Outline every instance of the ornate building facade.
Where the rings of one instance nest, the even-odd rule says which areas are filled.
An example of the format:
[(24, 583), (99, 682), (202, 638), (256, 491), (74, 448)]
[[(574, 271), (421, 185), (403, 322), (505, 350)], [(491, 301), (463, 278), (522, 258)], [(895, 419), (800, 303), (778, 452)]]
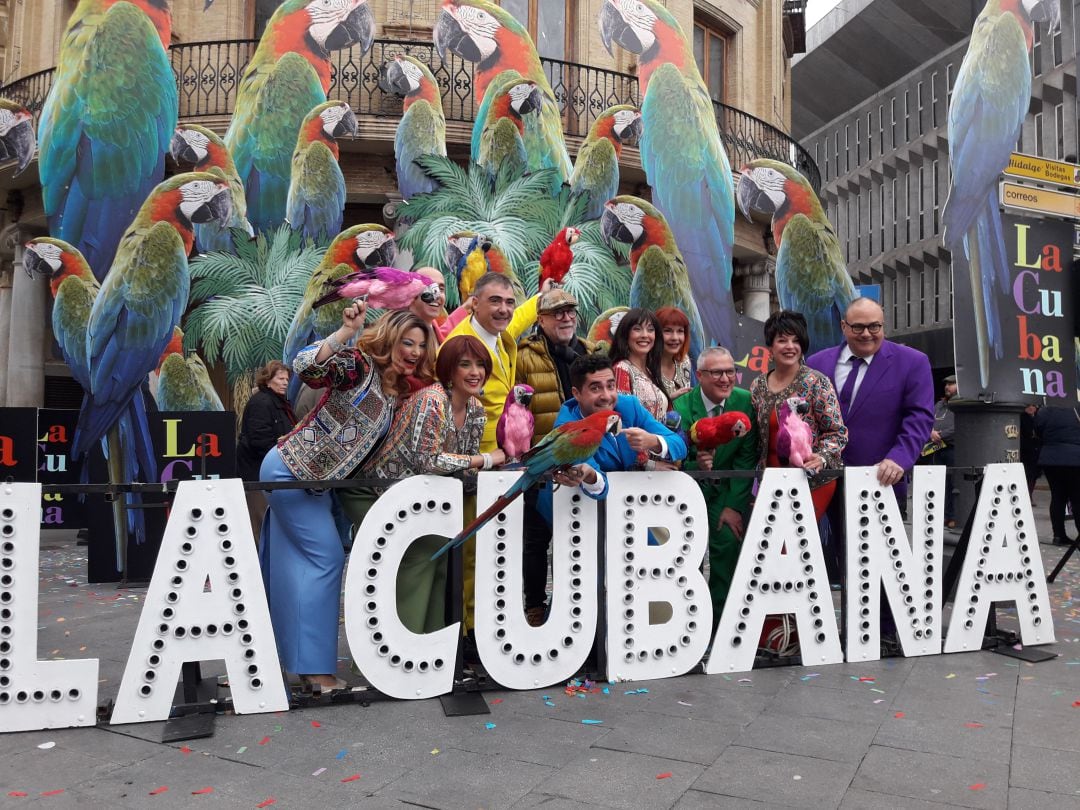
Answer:
[[(805, 0), (665, 0), (694, 42), (694, 54), (713, 99), (717, 123), (734, 170), (753, 157), (768, 156), (797, 165), (817, 188), (821, 181), (812, 157), (791, 138), (791, 56), (803, 49)], [(347, 181), (345, 223), (392, 221), (397, 184), (394, 175), (393, 140), (402, 102), (382, 88), (380, 69), (385, 60), (402, 51), (428, 61), (442, 89), (449, 153), (456, 159), (467, 158), (474, 114), (471, 65), (454, 58), (443, 64), (431, 43), (440, 0), (370, 0), (380, 30), (369, 53), (352, 50), (334, 52), (331, 96), (348, 101), (359, 121), (359, 137), (342, 145), (341, 165)], [(21, 244), (46, 230), (35, 163), (16, 178), (13, 166), (0, 166), (0, 405), (76, 407), (81, 394), (55, 349), (48, 327), (47, 285), (28, 278), (21, 268)], [(604, 0), (501, 0), (501, 4), (529, 27), (562, 110), (569, 153), (575, 154), (595, 117), (612, 104), (641, 102), (634, 57), (619, 48), (613, 57), (604, 49), (596, 22)], [(231, 115), (239, 78), (279, 0), (218, 0), (204, 13), (202, 0), (172, 0), (173, 34), (170, 56), (179, 89), (180, 121), (197, 122), (224, 133)], [(0, 0), (0, 94), (39, 112), (50, 88), (59, 44), (76, 0), (28, 3)], [(734, 294), (743, 312), (762, 319), (768, 315), (772, 284), (771, 243), (762, 224), (737, 219)], [(624, 192), (649, 196), (638, 152), (627, 148), (621, 166)]]

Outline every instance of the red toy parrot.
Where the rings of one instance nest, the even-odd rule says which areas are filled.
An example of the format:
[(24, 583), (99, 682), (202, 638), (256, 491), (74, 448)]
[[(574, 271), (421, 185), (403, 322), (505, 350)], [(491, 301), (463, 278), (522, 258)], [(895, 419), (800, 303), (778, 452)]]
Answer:
[(434, 554), (431, 559), (436, 559), (450, 549), (458, 547), (474, 535), (487, 523), (547, 474), (585, 462), (595, 454), (607, 433), (617, 434), (621, 427), (621, 417), (613, 410), (602, 410), (580, 420), (567, 423), (553, 429), (521, 458), (524, 474), (486, 510)]
[(580, 231), (573, 227), (567, 227), (560, 230), (540, 256), (540, 287), (549, 278), (558, 284), (562, 284), (564, 278), (570, 269), (573, 259), (573, 254), (571, 248), (580, 238)]
[(711, 451), (722, 445), (747, 434), (751, 428), (749, 418), (743, 413), (734, 411), (713, 416), (705, 417), (695, 422), (690, 431), (690, 437), (695, 446), (702, 450)]

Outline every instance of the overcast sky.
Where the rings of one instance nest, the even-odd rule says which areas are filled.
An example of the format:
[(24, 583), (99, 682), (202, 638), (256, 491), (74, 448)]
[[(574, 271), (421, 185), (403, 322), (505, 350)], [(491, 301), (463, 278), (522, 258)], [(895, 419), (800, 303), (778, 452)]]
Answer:
[(806, 24), (808, 28), (816, 22), (829, 11), (836, 6), (840, 4), (843, 0), (809, 0), (807, 8), (807, 15)]

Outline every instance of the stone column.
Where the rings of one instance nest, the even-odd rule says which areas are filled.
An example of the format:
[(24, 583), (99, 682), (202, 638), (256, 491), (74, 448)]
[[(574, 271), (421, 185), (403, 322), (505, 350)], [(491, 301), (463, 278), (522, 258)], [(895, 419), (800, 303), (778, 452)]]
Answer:
[(14, 252), (9, 343), (7, 357), (7, 389), (5, 402), (8, 407), (44, 407), (44, 374), (48, 284), (44, 278), (30, 278), (23, 268), (24, 243), (27, 237), (16, 226), (3, 235), (14, 239)]
[(771, 313), (770, 296), (772, 285), (772, 278), (775, 273), (775, 260), (768, 258), (752, 263), (738, 263), (735, 268), (735, 275), (743, 279), (743, 315), (761, 321), (765, 321)]
[(7, 362), (9, 347), (12, 289), (12, 274), (10, 265), (6, 266), (0, 266), (0, 407), (6, 403), (7, 382), (8, 376)]

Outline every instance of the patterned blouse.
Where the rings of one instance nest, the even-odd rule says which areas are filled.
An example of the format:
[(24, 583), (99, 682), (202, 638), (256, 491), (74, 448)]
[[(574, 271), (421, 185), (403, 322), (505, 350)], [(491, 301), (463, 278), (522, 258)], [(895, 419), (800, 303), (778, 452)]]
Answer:
[(660, 422), (664, 422), (669, 406), (667, 397), (663, 389), (656, 386), (647, 374), (639, 369), (628, 360), (619, 360), (614, 366), (617, 390), (621, 393), (631, 394), (636, 397), (650, 414)]
[(691, 362), (688, 356), (675, 365), (675, 372), (674, 377), (670, 379), (661, 375), (661, 383), (670, 401), (675, 399), (676, 392), (691, 387)]
[(793, 382), (781, 392), (775, 394), (768, 389), (767, 375), (758, 376), (751, 385), (751, 403), (755, 413), (760, 437), (758, 469), (764, 468), (768, 457), (769, 443), (770, 413), (776, 411), (779, 416), (779, 408), (787, 398), (794, 396), (802, 397), (810, 406), (810, 412), (801, 417), (811, 427), (813, 451), (823, 457), (825, 468), (841, 468), (841, 454), (848, 441), (847, 429), (843, 422), (836, 393), (829, 378), (817, 371), (802, 364)]
[(464, 424), (460, 430), (456, 427), (451, 411), (451, 400), (441, 384), (435, 382), (413, 394), (398, 408), (386, 439), (372, 456), (357, 472), (357, 477), (370, 477), (399, 479), (422, 474), (447, 474), (469, 469), (472, 455), (477, 455), (486, 420), (486, 414), (480, 401), (475, 397), (469, 398)]

